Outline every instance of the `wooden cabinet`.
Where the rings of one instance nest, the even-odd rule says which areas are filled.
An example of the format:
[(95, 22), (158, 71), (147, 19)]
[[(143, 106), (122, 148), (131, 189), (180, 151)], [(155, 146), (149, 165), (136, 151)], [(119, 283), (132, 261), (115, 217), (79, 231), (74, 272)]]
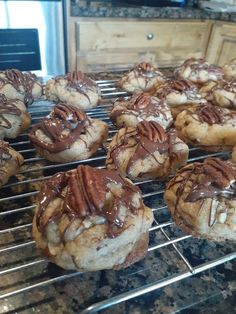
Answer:
[(214, 63), (218, 65), (223, 65), (230, 60), (236, 57), (236, 23), (232, 23), (216, 22), (213, 26), (212, 32), (210, 38), (207, 51), (206, 57), (209, 62)]
[[(152, 21), (129, 19), (85, 19), (87, 20), (73, 18), (70, 22), (70, 35), (69, 46), (70, 70), (76, 68), (86, 72), (100, 71), (105, 70), (114, 70), (128, 68), (138, 62), (143, 61), (148, 61), (155, 62), (160, 66), (175, 66), (190, 57), (205, 57), (208, 42), (211, 31), (212, 22), (208, 21), (186, 20), (158, 20)], [(75, 42), (72, 41), (74, 36)]]

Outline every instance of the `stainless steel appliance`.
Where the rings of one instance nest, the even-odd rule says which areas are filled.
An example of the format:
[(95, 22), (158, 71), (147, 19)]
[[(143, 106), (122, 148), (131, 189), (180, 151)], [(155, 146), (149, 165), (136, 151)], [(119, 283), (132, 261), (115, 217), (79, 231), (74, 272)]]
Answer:
[(18, 68), (21, 70), (34, 70), (39, 76), (46, 76), (62, 74), (66, 72), (66, 49), (64, 8), (65, 4), (63, 0), (31, 1), (6, 1), (0, 0), (0, 68)]

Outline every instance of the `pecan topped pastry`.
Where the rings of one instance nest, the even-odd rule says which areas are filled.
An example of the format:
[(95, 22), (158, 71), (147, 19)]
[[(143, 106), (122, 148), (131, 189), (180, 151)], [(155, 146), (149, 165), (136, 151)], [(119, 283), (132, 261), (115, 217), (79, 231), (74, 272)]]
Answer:
[(170, 210), (173, 218), (178, 226), (186, 232), (195, 236), (217, 241), (227, 240), (236, 240), (236, 164), (231, 161), (225, 161), (218, 158), (207, 158), (201, 163), (198, 162), (190, 164), (181, 169), (176, 175), (168, 184), (164, 196)]
[(31, 118), (29, 113), (27, 111), (25, 106), (23, 102), (17, 99), (8, 99), (5, 95), (0, 93), (0, 139), (7, 138), (15, 138), (22, 132), (28, 128), (31, 122)]
[(87, 166), (80, 166), (76, 169), (68, 172), (55, 174), (45, 185), (40, 193), (33, 223), (33, 234), (37, 247), (41, 249), (51, 261), (66, 269), (76, 269), (80, 271), (92, 271), (104, 269), (116, 269), (125, 268), (143, 258), (147, 252), (148, 242), (148, 232), (153, 220), (153, 215), (151, 210), (143, 204), (141, 193), (138, 187), (134, 186), (130, 181), (121, 177), (117, 172), (104, 169), (98, 169)]
[(116, 169), (120, 172), (122, 176), (126, 176), (133, 180), (138, 180), (162, 178), (176, 171), (177, 168), (183, 165), (187, 162), (188, 154), (188, 146), (177, 137), (174, 128), (167, 131), (159, 124), (153, 121), (142, 121), (135, 127), (129, 127), (120, 129), (117, 134), (113, 138), (108, 149), (108, 154), (106, 162), (106, 167), (109, 169)]
[(234, 145), (236, 145), (236, 111), (231, 111), (225, 108), (221, 108), (208, 103), (207, 105), (201, 106), (194, 108), (190, 108), (178, 114), (175, 123), (176, 129), (180, 138), (186, 143), (203, 149), (208, 151), (212, 151), (231, 150)]
[(0, 187), (5, 184), (6, 184), (10, 177), (17, 173), (18, 172), (21, 165), (23, 164), (24, 160), (21, 154), (16, 151), (12, 148), (10, 146), (6, 141), (0, 140)]
[(42, 94), (42, 85), (39, 81), (36, 75), (30, 72), (22, 72), (16, 69), (8, 69), (10, 70), (0, 71), (0, 93), (4, 94), (7, 98), (12, 99), (18, 99), (22, 101), (27, 105), (33, 104), (34, 99), (39, 98)]
[(223, 66), (224, 76), (225, 79), (230, 80), (236, 80), (236, 58), (233, 59), (228, 63)]
[(227, 108), (231, 109), (235, 109), (236, 107), (236, 80), (232, 81), (226, 81), (210, 82), (202, 87), (200, 90), (200, 92), (204, 98), (216, 105)]
[(142, 62), (136, 66), (128, 73), (117, 82), (118, 86), (125, 90), (129, 92), (136, 92), (143, 91), (151, 93), (154, 92), (155, 88), (161, 83), (165, 80), (165, 78), (163, 74), (156, 68), (152, 64), (144, 62)]
[(95, 82), (80, 71), (74, 71), (63, 76), (58, 76), (49, 80), (46, 84), (45, 90), (46, 96), (49, 100), (57, 101), (61, 101), (67, 103), (76, 107), (84, 110), (96, 107), (101, 96), (101, 92), (98, 86)]
[(195, 106), (197, 105), (206, 104), (206, 100), (199, 94), (197, 86), (189, 80), (183, 79), (178, 79), (180, 80), (174, 79), (176, 80), (168, 80), (158, 87), (155, 94), (160, 99), (164, 98), (167, 103), (171, 108), (172, 116), (176, 117), (178, 113), (189, 107)]
[(122, 99), (117, 99), (114, 104), (113, 108), (110, 115), (111, 120), (119, 127), (128, 126), (136, 126), (140, 122), (144, 120), (149, 121), (155, 121), (162, 125), (164, 128), (168, 128), (172, 124), (173, 120), (170, 110), (164, 99), (160, 99), (156, 97), (150, 95), (146, 93), (138, 93), (130, 97), (126, 100)]
[(175, 75), (177, 79), (187, 79), (199, 85), (203, 85), (205, 83), (209, 81), (217, 81), (222, 79), (223, 77), (223, 70), (222, 68), (215, 65), (209, 64), (206, 60), (202, 59), (190, 58), (191, 59), (188, 59), (175, 71)]
[(35, 146), (38, 153), (45, 158), (52, 161), (61, 162), (65, 162), (75, 160), (80, 160), (88, 158), (94, 153), (95, 153), (101, 144), (107, 139), (108, 127), (105, 122), (95, 119), (88, 118), (86, 114), (75, 107), (64, 103), (59, 103), (53, 108), (52, 112), (39, 123), (32, 127), (31, 131), (29, 133), (29, 137), (31, 141)]

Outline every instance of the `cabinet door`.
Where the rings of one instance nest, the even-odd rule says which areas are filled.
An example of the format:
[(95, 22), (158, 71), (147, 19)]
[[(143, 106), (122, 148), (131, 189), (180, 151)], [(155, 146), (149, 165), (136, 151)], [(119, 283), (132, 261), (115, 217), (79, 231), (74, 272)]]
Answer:
[(217, 22), (213, 27), (209, 42), (207, 53), (206, 57), (209, 62), (222, 66), (223, 65), (232, 59), (236, 57), (236, 24), (234, 23), (225, 23)]
[(76, 63), (77, 67), (84, 71), (91, 71), (110, 70), (128, 68), (141, 61), (148, 61), (155, 62), (160, 66), (174, 66), (182, 62), (189, 57), (205, 57), (206, 50), (212, 23), (208, 21), (176, 20), (149, 21), (131, 20), (97, 20), (91, 21), (80, 21), (76, 22)]

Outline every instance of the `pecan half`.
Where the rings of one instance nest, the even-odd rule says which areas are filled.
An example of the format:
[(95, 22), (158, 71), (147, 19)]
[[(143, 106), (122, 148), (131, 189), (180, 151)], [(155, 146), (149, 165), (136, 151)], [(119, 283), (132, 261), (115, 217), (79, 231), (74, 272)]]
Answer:
[(168, 138), (163, 127), (161, 125), (154, 121), (143, 121), (139, 123), (138, 122), (137, 128), (138, 134), (147, 138), (151, 141), (156, 142), (162, 143), (167, 141)]
[(150, 72), (154, 70), (154, 66), (152, 64), (145, 62), (143, 62), (139, 64), (138, 63), (137, 67), (136, 67), (138, 71), (143, 72)]
[(130, 109), (144, 109), (148, 107), (150, 105), (151, 101), (151, 96), (147, 93), (140, 93), (142, 94), (137, 94), (137, 96), (132, 97), (130, 100), (127, 108)]
[(224, 114), (222, 109), (218, 107), (214, 106), (210, 104), (206, 104), (208, 105), (198, 107), (196, 112), (201, 122), (205, 122), (211, 125), (215, 124), (223, 123), (224, 119)]
[(9, 69), (11, 70), (6, 70), (5, 73), (6, 77), (12, 82), (17, 83), (23, 82), (24, 80), (24, 76), (22, 72), (16, 69)]
[(203, 165), (203, 170), (205, 174), (209, 177), (210, 177), (211, 181), (212, 182), (216, 183), (219, 187), (224, 188), (230, 185), (232, 181), (235, 181), (236, 175), (236, 171), (225, 161), (218, 158), (208, 158), (204, 160)]
[(174, 89), (179, 91), (183, 91), (187, 89), (192, 89), (192, 88), (197, 90), (196, 86), (190, 81), (186, 80), (172, 80), (174, 81), (170, 81), (170, 86)]
[(63, 120), (66, 120), (71, 116), (72, 121), (74, 122), (87, 120), (87, 117), (85, 113), (77, 108), (78, 107), (71, 106), (64, 103), (60, 103), (55, 106), (53, 111), (52, 114), (53, 117), (58, 117)]
[(83, 80), (84, 76), (84, 74), (80, 71), (75, 71), (68, 73), (67, 78), (68, 76), (68, 80), (70, 80), (72, 82), (80, 81)]

